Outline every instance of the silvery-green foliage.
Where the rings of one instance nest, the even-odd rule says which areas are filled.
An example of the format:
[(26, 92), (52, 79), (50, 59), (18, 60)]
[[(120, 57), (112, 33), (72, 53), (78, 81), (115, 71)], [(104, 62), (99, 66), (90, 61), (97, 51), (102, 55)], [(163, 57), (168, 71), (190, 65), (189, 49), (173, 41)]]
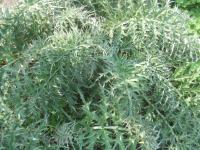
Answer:
[[(0, 67), (1, 80), (0, 101), (0, 120), (1, 126), (0, 131), (1, 149), (87, 149), (91, 150), (95, 149), (146, 150), (167, 149), (171, 150), (198, 149), (200, 137), (198, 133), (200, 125), (198, 108), (187, 104), (184, 94), (180, 92), (182, 84), (174, 73), (174, 69), (188, 62), (193, 63), (199, 59), (199, 39), (193, 35), (187, 30), (186, 23), (189, 17), (176, 8), (170, 8), (168, 3), (154, 0), (150, 1), (144, 0), (140, 1), (128, 0), (122, 1), (118, 0), (114, 1), (105, 0), (101, 1), (90, 0), (74, 1), (63, 1), (44, 0), (31, 4), (22, 4), (7, 16), (1, 17), (4, 23), (1, 34), (0, 46), (5, 50), (11, 50), (12, 60), (5, 56), (7, 63)], [(17, 32), (21, 32), (21, 39), (14, 36)], [(18, 44), (21, 48), (16, 51), (12, 52), (16, 48)], [(31, 32), (36, 33), (33, 37)], [(16, 19), (18, 24), (14, 24)], [(35, 24), (36, 28), (32, 28)]]

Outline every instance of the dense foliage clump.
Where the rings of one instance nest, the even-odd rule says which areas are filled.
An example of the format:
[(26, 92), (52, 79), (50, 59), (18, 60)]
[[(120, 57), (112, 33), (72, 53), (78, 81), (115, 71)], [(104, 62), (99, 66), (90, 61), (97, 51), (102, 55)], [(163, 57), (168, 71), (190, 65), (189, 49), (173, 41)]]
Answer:
[(200, 1), (198, 0), (176, 0), (177, 3), (180, 8), (181, 8), (188, 11), (189, 13), (193, 18), (191, 22), (190, 23), (190, 27), (191, 29), (199, 34), (200, 34)]
[(134, 150), (138, 149), (147, 150), (166, 149), (173, 150), (198, 149), (200, 137), (199, 133), (200, 127), (199, 106), (200, 72), (199, 68), (200, 44), (198, 37), (192, 35), (187, 27), (187, 21), (190, 20), (189, 16), (176, 8), (171, 8), (168, 2), (154, 0), (150, 1), (146, 0), (137, 1), (131, 0), (122, 1), (118, 0), (104, 0), (100, 1), (92, 0), (69, 1), (61, 0), (42, 0), (37, 2), (27, 3), (21, 3), (16, 7), (6, 11), (2, 11), (0, 21), (0, 51), (1, 55), (0, 74), (0, 149), (81, 149)]

